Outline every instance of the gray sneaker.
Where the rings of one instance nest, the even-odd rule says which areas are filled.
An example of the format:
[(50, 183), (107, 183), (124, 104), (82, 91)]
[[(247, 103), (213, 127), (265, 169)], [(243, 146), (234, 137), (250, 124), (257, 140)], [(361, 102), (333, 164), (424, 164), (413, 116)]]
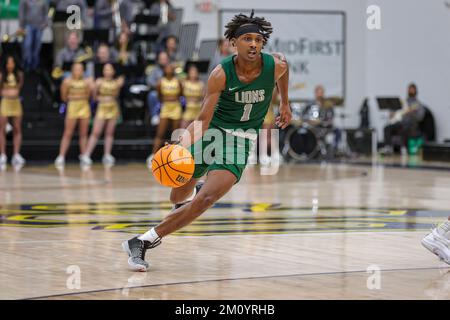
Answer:
[(162, 240), (158, 239), (153, 244), (148, 241), (143, 241), (135, 237), (122, 243), (122, 247), (124, 251), (128, 253), (129, 258), (128, 263), (131, 268), (136, 271), (146, 272), (149, 268), (150, 265), (145, 261), (145, 254), (147, 249), (153, 248), (160, 244)]

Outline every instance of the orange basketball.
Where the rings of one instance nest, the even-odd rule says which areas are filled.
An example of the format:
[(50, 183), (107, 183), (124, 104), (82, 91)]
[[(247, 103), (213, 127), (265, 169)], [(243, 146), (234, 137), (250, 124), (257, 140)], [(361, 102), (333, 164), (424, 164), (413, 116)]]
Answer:
[(180, 187), (187, 183), (191, 178), (194, 172), (195, 166), (194, 160), (190, 152), (184, 147), (177, 145), (166, 145), (157, 151), (152, 160), (152, 172), (155, 178), (161, 185), (175, 188)]

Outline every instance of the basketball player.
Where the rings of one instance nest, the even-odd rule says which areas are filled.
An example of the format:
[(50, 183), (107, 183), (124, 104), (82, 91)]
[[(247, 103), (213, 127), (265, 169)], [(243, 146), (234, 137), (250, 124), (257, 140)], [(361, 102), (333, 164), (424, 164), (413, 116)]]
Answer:
[(16, 167), (22, 167), (25, 163), (25, 159), (19, 154), (22, 140), (21, 122), (22, 123), (23, 110), (19, 95), (22, 86), (24, 81), (23, 73), (19, 70), (16, 62), (13, 56), (6, 56), (5, 63), (0, 74), (1, 103), (0, 108), (0, 167), (5, 167), (7, 162), (6, 149), (6, 133), (5, 129), (9, 118), (12, 118), (13, 130), (13, 155), (11, 163)]
[(105, 136), (104, 153), (102, 161), (105, 166), (111, 166), (115, 164), (115, 159), (111, 154), (114, 138), (114, 134), (117, 120), (120, 114), (119, 106), (117, 100), (120, 90), (124, 83), (124, 77), (122, 76), (114, 79), (115, 70), (112, 64), (108, 63), (103, 66), (103, 77), (96, 80), (95, 85), (94, 97), (98, 102), (97, 109), (92, 132), (89, 139), (85, 153), (80, 156), (80, 160), (83, 165), (88, 166), (92, 164), (92, 160), (90, 157), (104, 128), (105, 130)]
[[(209, 132), (217, 130), (222, 134), (225, 148), (217, 148), (212, 163), (204, 159), (195, 165), (195, 171), (191, 180), (183, 186), (172, 190), (170, 199), (175, 205), (173, 212), (164, 218), (162, 222), (144, 234), (122, 243), (122, 247), (129, 255), (128, 264), (133, 270), (144, 271), (148, 270), (149, 265), (145, 260), (146, 250), (159, 245), (162, 238), (189, 224), (203, 213), (230, 190), (240, 179), (246, 165), (236, 161), (226, 161), (230, 153), (236, 158), (247, 159), (251, 145), (257, 137), (236, 129), (251, 129), (255, 132), (260, 129), (271, 102), (273, 89), (277, 85), (281, 94), (280, 113), (276, 120), (278, 127), (285, 128), (291, 120), (291, 113), (288, 101), (288, 65), (283, 55), (261, 53), (262, 49), (272, 32), (271, 24), (263, 18), (253, 16), (253, 10), (250, 16), (238, 14), (227, 24), (225, 35), (237, 49), (237, 54), (224, 59), (210, 74), (201, 112), (197, 118), (179, 138), (179, 144), (184, 147), (189, 147), (194, 159), (202, 155), (203, 150), (215, 142), (207, 139), (193, 140), (198, 135), (193, 131), (200, 131), (200, 136), (206, 136)], [(200, 190), (201, 184), (196, 186), (199, 177), (208, 172), (206, 180)], [(239, 138), (229, 143), (229, 135)], [(248, 98), (253, 98), (249, 104)]]
[(424, 237), (422, 241), (422, 245), (436, 255), (445, 262), (450, 265), (450, 216), (448, 219), (437, 227), (433, 229), (431, 233)]
[(65, 163), (65, 156), (70, 144), (75, 127), (79, 122), (79, 141), (80, 155), (85, 153), (88, 136), (89, 123), (91, 115), (89, 100), (94, 84), (91, 78), (84, 79), (84, 67), (82, 63), (73, 63), (71, 71), (71, 77), (64, 80), (61, 86), (61, 97), (62, 101), (67, 102), (67, 106), (64, 131), (61, 141), (59, 154), (55, 161), (55, 165), (58, 169), (64, 167)]

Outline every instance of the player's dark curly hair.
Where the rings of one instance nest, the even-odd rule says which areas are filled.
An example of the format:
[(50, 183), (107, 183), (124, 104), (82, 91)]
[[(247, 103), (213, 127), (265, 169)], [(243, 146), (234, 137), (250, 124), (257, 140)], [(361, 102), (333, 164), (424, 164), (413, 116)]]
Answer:
[(234, 16), (232, 20), (225, 26), (226, 30), (224, 36), (229, 40), (235, 38), (235, 34), (238, 28), (243, 25), (250, 24), (254, 24), (260, 27), (261, 33), (263, 37), (263, 42), (265, 46), (273, 30), (271, 23), (267, 21), (264, 17), (254, 17), (254, 11), (253, 9), (250, 15), (251, 16), (247, 16), (242, 13)]

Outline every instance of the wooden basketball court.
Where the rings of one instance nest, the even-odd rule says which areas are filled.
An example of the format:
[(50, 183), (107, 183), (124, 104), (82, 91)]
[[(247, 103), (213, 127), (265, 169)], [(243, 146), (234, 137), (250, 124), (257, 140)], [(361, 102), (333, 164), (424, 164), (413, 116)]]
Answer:
[(118, 165), (109, 170), (98, 164), (87, 170), (81, 170), (78, 165), (67, 166), (64, 172), (59, 172), (52, 166), (27, 166), (17, 173), (11, 167), (0, 173), (0, 299), (450, 299), (450, 268), (421, 246), (420, 241), (433, 224), (443, 221), (450, 213), (450, 170), (434, 168), (420, 168), (420, 162), (415, 170), (381, 165), (337, 164), (283, 165), (277, 175), (261, 177), (258, 166), (248, 168), (240, 183), (213, 208), (191, 225), (164, 239), (162, 245), (147, 252), (147, 259), (152, 265), (148, 273), (136, 273), (128, 269), (126, 254), (120, 249), (122, 241), (145, 231), (170, 212), (169, 189), (158, 186), (143, 164)]

